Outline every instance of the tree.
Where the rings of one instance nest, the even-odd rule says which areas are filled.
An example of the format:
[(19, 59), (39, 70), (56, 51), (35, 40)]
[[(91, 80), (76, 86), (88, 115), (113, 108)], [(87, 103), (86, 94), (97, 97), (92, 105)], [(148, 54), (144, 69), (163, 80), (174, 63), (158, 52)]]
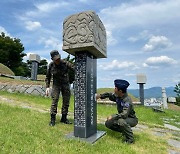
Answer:
[(38, 67), (38, 74), (46, 75), (47, 69), (47, 65), (48, 63), (46, 59), (42, 59), (39, 64)]
[(175, 86), (174, 91), (175, 93), (176, 91), (177, 96), (180, 97), (180, 82)]
[(21, 75), (21, 71), (23, 74), (23, 65), (22, 61), (24, 56), (27, 56), (25, 55), (27, 54), (23, 53), (24, 49), (23, 44), (22, 44), (20, 39), (16, 38), (12, 38), (8, 36), (5, 36), (5, 33), (2, 32), (0, 35), (0, 63), (1, 63), (10, 68), (15, 74), (16, 75)]
[(27, 63), (23, 62), (21, 62), (19, 66), (14, 69), (14, 72), (16, 72), (16, 75), (19, 76), (30, 77), (31, 73), (31, 70), (29, 68)]
[(180, 81), (175, 87), (174, 89), (174, 93), (175, 91), (177, 95), (176, 99), (176, 103), (175, 104), (179, 106), (180, 106)]
[[(38, 74), (45, 75), (46, 75), (48, 62), (47, 61), (46, 59), (42, 59), (38, 65)], [(27, 71), (28, 69), (26, 76), (30, 77), (31, 75), (31, 73), (32, 61), (27, 60), (27, 64), (26, 62), (27, 66)]]

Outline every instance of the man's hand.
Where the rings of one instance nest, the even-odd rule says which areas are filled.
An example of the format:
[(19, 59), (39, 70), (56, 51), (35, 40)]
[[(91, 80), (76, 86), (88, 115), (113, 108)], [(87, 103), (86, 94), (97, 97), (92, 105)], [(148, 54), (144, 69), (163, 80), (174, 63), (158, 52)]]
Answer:
[(50, 89), (51, 88), (46, 88), (46, 93), (45, 91), (47, 97), (48, 95), (49, 97)]
[(96, 100), (100, 98), (102, 96), (99, 94), (95, 94)]
[(112, 116), (110, 116), (106, 118), (108, 119), (106, 120), (111, 120), (112, 118)]

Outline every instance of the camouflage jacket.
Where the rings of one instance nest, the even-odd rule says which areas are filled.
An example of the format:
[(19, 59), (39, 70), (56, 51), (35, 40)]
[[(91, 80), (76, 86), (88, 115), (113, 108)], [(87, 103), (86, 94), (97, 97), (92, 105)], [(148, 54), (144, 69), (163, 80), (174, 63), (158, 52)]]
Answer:
[(129, 97), (127, 93), (121, 98), (116, 96), (114, 95), (116, 94), (108, 93), (103, 93), (105, 94), (100, 94), (101, 97), (99, 98), (103, 99), (108, 98), (112, 101), (116, 102), (117, 106), (117, 108), (118, 112), (117, 117), (120, 118), (126, 119), (128, 117), (132, 118), (136, 118), (135, 112), (134, 109), (131, 98)]
[(50, 63), (46, 74), (46, 78), (45, 80), (46, 84), (46, 88), (50, 87), (50, 82), (52, 77), (53, 79), (53, 85), (57, 85), (59, 86), (63, 84), (69, 84), (69, 80), (68, 69), (70, 69), (74, 70), (74, 65), (71, 63), (64, 60), (61, 60), (59, 65), (57, 65), (53, 62)]

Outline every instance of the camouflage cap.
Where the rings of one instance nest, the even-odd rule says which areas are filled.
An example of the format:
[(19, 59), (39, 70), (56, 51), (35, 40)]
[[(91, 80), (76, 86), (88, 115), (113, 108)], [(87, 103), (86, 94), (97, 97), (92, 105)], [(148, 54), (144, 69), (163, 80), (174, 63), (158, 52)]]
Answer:
[(60, 58), (61, 58), (59, 52), (57, 50), (53, 50), (50, 52), (51, 58), (52, 60), (56, 60)]

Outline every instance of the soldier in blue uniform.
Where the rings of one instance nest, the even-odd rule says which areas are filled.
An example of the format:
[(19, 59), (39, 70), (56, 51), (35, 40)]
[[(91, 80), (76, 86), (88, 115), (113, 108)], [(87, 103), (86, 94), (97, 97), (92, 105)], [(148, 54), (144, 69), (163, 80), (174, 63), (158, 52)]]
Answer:
[(112, 101), (116, 102), (117, 106), (118, 113), (110, 116), (108, 117), (106, 122), (105, 123), (106, 127), (112, 130), (120, 132), (125, 136), (125, 138), (124, 142), (129, 143), (134, 143), (134, 139), (133, 134), (131, 127), (132, 127), (136, 126), (138, 122), (138, 118), (136, 117), (133, 105), (130, 97), (128, 96), (127, 91), (127, 87), (129, 86), (129, 82), (125, 80), (117, 79), (114, 82), (115, 85), (114, 94), (110, 93), (106, 93), (102, 94), (96, 96), (97, 100), (99, 98), (103, 99), (108, 98)]
[(67, 124), (71, 124), (71, 123), (67, 118), (68, 111), (70, 99), (70, 87), (68, 71), (70, 69), (74, 70), (74, 65), (69, 62), (66, 61), (61, 59), (59, 52), (56, 50), (54, 50), (50, 52), (50, 53), (52, 61), (49, 65), (47, 72), (45, 81), (46, 83), (46, 95), (49, 95), (49, 90), (51, 78), (53, 78), (52, 92), (51, 94), (52, 98), (52, 102), (50, 111), (51, 115), (51, 119), (49, 125), (54, 127), (56, 119), (57, 109), (59, 99), (60, 91), (62, 94), (62, 99), (63, 99), (61, 112), (62, 114), (62, 116), (60, 122)]

